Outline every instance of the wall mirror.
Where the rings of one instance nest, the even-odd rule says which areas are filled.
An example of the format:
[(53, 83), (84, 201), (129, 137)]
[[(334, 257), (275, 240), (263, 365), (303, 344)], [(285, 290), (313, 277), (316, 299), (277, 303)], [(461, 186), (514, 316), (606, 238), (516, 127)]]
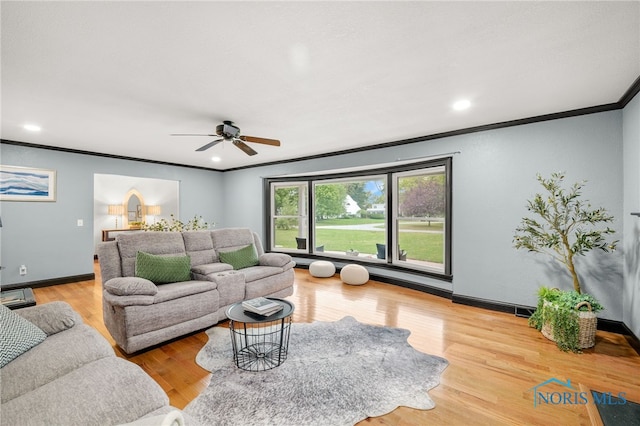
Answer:
[(144, 199), (141, 193), (135, 189), (132, 189), (125, 195), (123, 205), (124, 203), (124, 210), (126, 213), (124, 219), (124, 228), (129, 228), (131, 222), (143, 222), (144, 218), (145, 210)]

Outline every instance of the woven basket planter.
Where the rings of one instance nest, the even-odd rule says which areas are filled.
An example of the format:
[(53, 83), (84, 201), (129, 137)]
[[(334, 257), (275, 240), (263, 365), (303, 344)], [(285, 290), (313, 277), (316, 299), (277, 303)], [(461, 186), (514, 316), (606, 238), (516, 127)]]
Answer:
[[(597, 315), (593, 312), (590, 303), (585, 301), (578, 304), (575, 308), (578, 312), (579, 334), (578, 347), (581, 349), (589, 348), (595, 346), (595, 338), (597, 327)], [(541, 331), (544, 336), (548, 339), (555, 342), (551, 325), (547, 322), (542, 326)], [(579, 311), (578, 309), (583, 306), (587, 306), (589, 310), (587, 311)], [(544, 301), (545, 306), (552, 307), (551, 303)]]

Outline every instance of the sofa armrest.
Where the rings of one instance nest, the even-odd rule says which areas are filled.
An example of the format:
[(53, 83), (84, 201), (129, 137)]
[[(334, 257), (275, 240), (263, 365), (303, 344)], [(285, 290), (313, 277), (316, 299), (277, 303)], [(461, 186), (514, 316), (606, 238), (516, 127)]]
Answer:
[(74, 325), (83, 323), (82, 318), (67, 302), (57, 301), (20, 309), (14, 311), (19, 315), (28, 320), (42, 330), (49, 336), (73, 327)]
[(158, 288), (153, 282), (144, 278), (136, 277), (120, 277), (116, 278), (113, 278), (104, 283), (103, 286), (106, 291), (114, 295), (120, 296), (139, 295), (155, 296), (158, 292)]
[(107, 303), (112, 306), (118, 306), (122, 307), (131, 306), (142, 305), (140, 306), (149, 305), (153, 305), (156, 296), (146, 295), (127, 295), (125, 296), (115, 295), (107, 291), (103, 291), (103, 300)]
[(259, 256), (259, 264), (262, 266), (266, 266), (283, 267), (292, 262), (291, 256), (283, 253), (266, 253)]

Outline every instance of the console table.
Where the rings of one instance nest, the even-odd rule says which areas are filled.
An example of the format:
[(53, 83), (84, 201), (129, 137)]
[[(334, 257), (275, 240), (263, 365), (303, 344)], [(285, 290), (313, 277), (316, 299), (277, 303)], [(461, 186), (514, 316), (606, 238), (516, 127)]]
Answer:
[[(107, 241), (111, 241), (115, 240), (115, 236), (119, 233), (126, 232), (139, 232), (143, 231), (139, 228), (128, 228), (124, 229), (112, 229), (102, 230), (102, 240), (103, 242)], [(115, 234), (116, 235), (111, 235), (111, 234)]]

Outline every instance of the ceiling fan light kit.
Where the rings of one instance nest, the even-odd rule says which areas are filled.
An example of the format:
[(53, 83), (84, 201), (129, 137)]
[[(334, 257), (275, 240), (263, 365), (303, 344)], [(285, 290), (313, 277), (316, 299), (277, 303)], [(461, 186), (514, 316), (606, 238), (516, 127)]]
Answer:
[(223, 124), (217, 125), (216, 128), (216, 134), (172, 134), (172, 136), (204, 136), (213, 137), (218, 136), (222, 138), (210, 142), (196, 149), (196, 151), (204, 151), (214, 146), (223, 141), (231, 141), (232, 143), (246, 154), (252, 156), (257, 154), (257, 152), (243, 142), (257, 143), (274, 146), (280, 146), (280, 142), (279, 140), (256, 137), (250, 136), (240, 135), (240, 128), (234, 125), (232, 121), (223, 121)]

